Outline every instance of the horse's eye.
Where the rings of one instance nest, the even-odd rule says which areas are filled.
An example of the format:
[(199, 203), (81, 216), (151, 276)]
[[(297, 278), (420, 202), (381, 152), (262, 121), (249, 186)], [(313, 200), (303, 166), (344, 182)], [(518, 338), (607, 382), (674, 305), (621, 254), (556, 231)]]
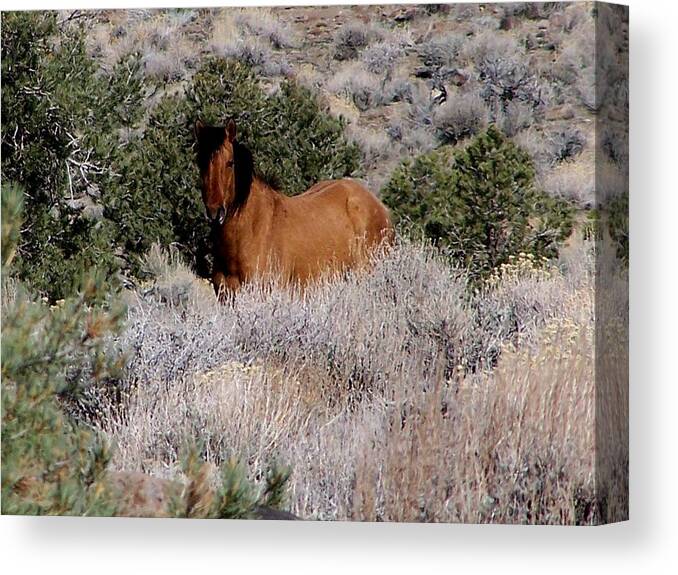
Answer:
[(226, 162), (226, 167), (230, 168), (231, 167), (234, 165), (234, 161), (232, 160), (230, 160)]

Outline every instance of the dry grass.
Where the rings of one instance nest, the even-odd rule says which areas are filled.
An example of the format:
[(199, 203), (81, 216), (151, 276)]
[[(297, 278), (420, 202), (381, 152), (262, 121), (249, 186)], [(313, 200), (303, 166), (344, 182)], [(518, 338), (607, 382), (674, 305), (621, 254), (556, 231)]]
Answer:
[(360, 51), (369, 45), (371, 41), (375, 40), (379, 41), (383, 38), (384, 32), (380, 27), (373, 24), (367, 25), (361, 21), (348, 21), (335, 31), (333, 39), (333, 57), (338, 60), (348, 60), (356, 58), (359, 55)]
[[(178, 475), (177, 454), (187, 439), (200, 439), (205, 459), (217, 464), (235, 455), (244, 460), (255, 480), (273, 459), (293, 466), (290, 494), (291, 511), (309, 519), (543, 523), (598, 523), (607, 517), (595, 491), (594, 261), (591, 244), (579, 240), (566, 250), (557, 265), (539, 266), (527, 255), (500, 269), (483, 292), (470, 296), (463, 278), (428, 248), (405, 243), (380, 258), (370, 273), (330, 279), (301, 296), (275, 287), (251, 286), (239, 293), (233, 307), (216, 305), (209, 285), (193, 277), (172, 255), (150, 254), (146, 265), (157, 279), (131, 299), (127, 331), (117, 344), (130, 354), (124, 402), (105, 410), (97, 423), (117, 446), (114, 468), (169, 477)], [(610, 450), (609, 465), (621, 455)], [(624, 400), (621, 387), (611, 396)]]
[(488, 111), (486, 105), (477, 93), (469, 92), (449, 100), (435, 110), (433, 117), (433, 122), (441, 142), (454, 144), (463, 138), (472, 136), (487, 127), (488, 121)]
[(576, 25), (563, 41), (562, 45), (551, 71), (556, 82), (560, 82), (566, 91), (579, 100), (582, 105), (592, 110), (597, 108), (595, 84), (595, 63), (596, 45), (595, 24), (593, 18), (581, 18)]
[(460, 379), (446, 388), (441, 383), (432, 392), (416, 396), (411, 416), (402, 423), (396, 409), (386, 415), (392, 424), (387, 433), (380, 433), (362, 455), (357, 472), (360, 482), (354, 509), (356, 518), (368, 520), (528, 523), (582, 523), (592, 519), (579, 515), (576, 493), (593, 487), (593, 330), (565, 322), (553, 322), (546, 327), (535, 349), (505, 349), (496, 370), (473, 383)]
[(234, 18), (237, 25), (246, 31), (269, 42), (273, 48), (277, 49), (298, 47), (299, 41), (294, 30), (283, 21), (272, 9), (264, 8), (256, 8), (254, 9), (245, 9), (236, 11)]
[(289, 47), (295, 44), (296, 40), (270, 12), (261, 12), (270, 16), (259, 19), (248, 11), (220, 10), (213, 16), (211, 36), (208, 43), (209, 50), (215, 55), (240, 61), (252, 66), (259, 74), (265, 77), (283, 76), (291, 74), (291, 68), (284, 55), (275, 49), (282, 47)]
[(145, 75), (164, 82), (178, 82), (187, 78), (190, 70), (195, 64), (197, 55), (193, 45), (187, 35), (187, 27), (196, 16), (192, 10), (183, 14), (172, 11), (121, 11), (109, 22), (95, 25), (89, 35), (89, 51), (98, 58), (104, 70), (111, 71), (117, 62), (134, 54), (140, 54)]
[(404, 46), (408, 40), (402, 39), (399, 41), (384, 41), (376, 43), (366, 48), (362, 54), (362, 59), (368, 71), (375, 73), (381, 73), (390, 76), (394, 68), (404, 53)]
[(479, 64), (486, 60), (495, 60), (507, 57), (518, 57), (525, 52), (514, 37), (508, 34), (500, 33), (495, 30), (485, 30), (474, 36), (470, 42), (464, 42), (461, 54), (466, 61)]
[(364, 111), (382, 104), (384, 100), (384, 81), (381, 77), (366, 70), (363, 64), (352, 61), (342, 66), (327, 83), (326, 88), (331, 93), (343, 96), (353, 103), (359, 110)]
[[(349, 139), (360, 147), (363, 157), (363, 162), (366, 167), (372, 167), (392, 157), (397, 156), (397, 149), (395, 149), (387, 133), (381, 130), (376, 130), (355, 125), (350, 125), (347, 130), (347, 135)], [(400, 160), (397, 157), (396, 161)]]
[(351, 61), (343, 64), (327, 82), (325, 88), (332, 94), (342, 96), (352, 102), (355, 107), (362, 112), (378, 107), (405, 100), (411, 97), (411, 84), (406, 78), (400, 77), (391, 78), (389, 73), (385, 76), (369, 72), (366, 68), (364, 63)]
[(554, 168), (544, 177), (540, 183), (544, 190), (552, 196), (568, 200), (580, 208), (591, 208), (596, 206), (595, 171), (595, 165), (591, 162), (567, 162)]

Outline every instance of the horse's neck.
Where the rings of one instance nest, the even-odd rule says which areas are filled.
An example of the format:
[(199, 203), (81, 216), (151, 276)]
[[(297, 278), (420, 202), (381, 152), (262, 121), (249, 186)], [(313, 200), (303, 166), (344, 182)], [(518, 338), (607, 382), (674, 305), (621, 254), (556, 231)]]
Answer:
[(249, 194), (242, 211), (242, 218), (249, 220), (253, 224), (255, 220), (260, 220), (272, 214), (274, 206), (282, 195), (273, 189), (267, 184), (257, 177), (254, 177), (252, 183)]
[(268, 202), (282, 195), (258, 177), (254, 176), (250, 192), (250, 197), (254, 197), (259, 201), (263, 200)]
[(224, 238), (236, 243), (243, 230), (248, 230), (250, 233), (258, 228), (264, 227), (268, 224), (268, 220), (272, 215), (273, 210), (277, 200), (281, 195), (258, 178), (254, 178), (246, 201), (237, 211), (234, 215), (225, 222), (224, 227), (225, 234)]

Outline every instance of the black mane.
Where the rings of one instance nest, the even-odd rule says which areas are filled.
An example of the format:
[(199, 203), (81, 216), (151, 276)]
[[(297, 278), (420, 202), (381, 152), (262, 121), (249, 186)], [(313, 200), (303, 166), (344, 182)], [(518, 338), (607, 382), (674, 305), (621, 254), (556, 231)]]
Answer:
[(233, 142), (234, 160), (235, 176), (235, 189), (234, 208), (237, 209), (245, 204), (249, 195), (254, 176), (254, 164), (252, 155), (250, 151), (245, 145), (240, 143), (236, 139)]
[(196, 131), (197, 146), (198, 166), (203, 173), (208, 167), (212, 157), (223, 144), (226, 138), (226, 132), (223, 127), (207, 126), (200, 126)]

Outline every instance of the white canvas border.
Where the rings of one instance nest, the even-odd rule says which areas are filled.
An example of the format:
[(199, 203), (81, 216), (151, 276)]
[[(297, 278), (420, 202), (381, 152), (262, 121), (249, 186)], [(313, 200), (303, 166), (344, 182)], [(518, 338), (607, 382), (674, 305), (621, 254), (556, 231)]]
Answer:
[[(107, 573), (160, 571), (165, 572), (255, 572), (340, 573), (353, 572), (424, 573), (429, 571), (513, 573), (662, 572), (678, 567), (676, 544), (676, 453), (678, 392), (675, 361), (678, 349), (676, 299), (676, 213), (676, 88), (675, 70), (677, 5), (670, 0), (629, 0), (631, 19), (631, 521), (624, 524), (594, 528), (318, 523), (223, 522), (138, 519), (0, 518), (0, 557), (4, 568), (20, 573), (46, 569), (54, 573), (98, 572)], [(254, 1), (65, 0), (61, 2), (10, 0), (2, 8), (155, 7), (229, 5), (343, 4), (347, 2)]]

